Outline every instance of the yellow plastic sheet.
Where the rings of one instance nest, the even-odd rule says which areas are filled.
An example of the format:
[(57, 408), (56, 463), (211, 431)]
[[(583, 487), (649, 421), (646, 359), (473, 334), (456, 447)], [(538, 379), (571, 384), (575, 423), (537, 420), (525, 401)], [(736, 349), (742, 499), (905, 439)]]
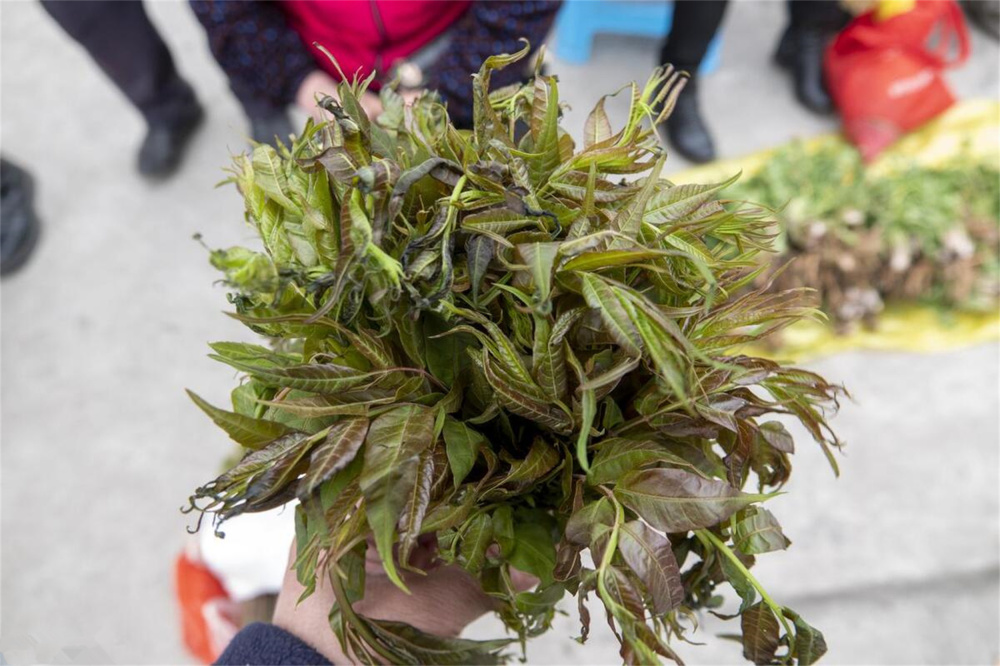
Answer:
[[(838, 334), (827, 324), (809, 321), (801, 322), (783, 331), (781, 348), (776, 349), (757, 347), (740, 352), (795, 361), (856, 349), (937, 352), (1000, 340), (1000, 312), (983, 313), (942, 310), (938, 308), (911, 305), (890, 307), (880, 315), (875, 330), (859, 329), (847, 334)], [(915, 165), (936, 166), (960, 155), (965, 159), (976, 159), (1000, 168), (1000, 102), (989, 100), (972, 100), (958, 104), (920, 129), (902, 138), (868, 168), (874, 176)], [(721, 182), (741, 170), (745, 177), (759, 171), (775, 151), (770, 149), (741, 158), (720, 161), (674, 174), (669, 179), (678, 184), (694, 182)], [(804, 141), (807, 150), (815, 150), (846, 141), (840, 135), (828, 134)]]
[(889, 308), (880, 315), (875, 330), (860, 328), (847, 334), (838, 334), (825, 322), (803, 321), (781, 332), (781, 344), (777, 348), (760, 345), (749, 346), (739, 349), (738, 353), (797, 362), (850, 350), (929, 352), (945, 351), (1000, 340), (1000, 315), (992, 313), (956, 312), (921, 306), (898, 306)]

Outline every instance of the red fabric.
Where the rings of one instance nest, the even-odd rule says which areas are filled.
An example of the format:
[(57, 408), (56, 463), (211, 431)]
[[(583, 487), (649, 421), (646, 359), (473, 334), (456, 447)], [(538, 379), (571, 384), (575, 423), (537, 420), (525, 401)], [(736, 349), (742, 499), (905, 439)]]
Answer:
[(225, 646), (213, 633), (215, 629), (206, 616), (206, 609), (228, 601), (229, 597), (221, 582), (201, 563), (191, 559), (184, 553), (177, 557), (175, 568), (175, 581), (177, 597), (181, 613), (182, 635), (185, 646), (201, 663), (212, 664)]
[[(902, 134), (918, 127), (943, 112), (954, 103), (954, 98), (941, 75), (943, 69), (962, 63), (968, 56), (968, 36), (960, 8), (954, 0), (917, 0), (913, 9), (883, 21), (876, 21), (873, 11), (857, 17), (837, 36), (826, 52), (825, 67), (830, 92), (842, 115), (846, 135), (858, 147), (865, 161), (872, 160)], [(950, 60), (947, 52), (956, 46), (956, 55)], [(937, 46), (928, 45), (933, 34)]]
[(395, 62), (412, 54), (441, 34), (463, 14), (471, 4), (471, 0), (347, 0), (289, 0), (279, 4), (286, 13), (289, 23), (316, 57), (317, 63), (335, 78), (341, 78), (332, 62), (315, 47), (314, 42), (322, 45), (335, 56), (346, 77), (352, 77), (356, 72), (365, 77), (374, 70), (383, 73), (388, 71)]

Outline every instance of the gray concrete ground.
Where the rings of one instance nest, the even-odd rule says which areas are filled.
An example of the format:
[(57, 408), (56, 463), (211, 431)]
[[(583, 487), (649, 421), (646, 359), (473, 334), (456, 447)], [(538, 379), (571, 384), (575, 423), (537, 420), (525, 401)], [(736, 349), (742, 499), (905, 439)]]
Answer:
[[(138, 179), (131, 166), (142, 123), (76, 47), (61, 35), (35, 3), (4, 2), (0, 8), (3, 153), (30, 168), (38, 179), (38, 205), (46, 227), (37, 255), (22, 273), (4, 281), (2, 293), (2, 384), (0, 648), (11, 663), (180, 663), (190, 661), (181, 648), (171, 585), (171, 560), (183, 541), (185, 521), (177, 511), (190, 490), (209, 476), (230, 446), (191, 405), (181, 389), (191, 387), (221, 403), (233, 384), (233, 375), (204, 357), (206, 341), (247, 337), (220, 312), (227, 306), (202, 248), (189, 239), (199, 230), (213, 247), (249, 241), (236, 191), (213, 189), (230, 152), (243, 149), (243, 120), (205, 46), (203, 35), (184, 3), (155, 3), (151, 11), (210, 113), (181, 174), (155, 186)], [(802, 442), (791, 492), (772, 503), (794, 543), (790, 551), (761, 558), (757, 573), (777, 599), (795, 607), (827, 633), (830, 664), (995, 664), (1000, 656), (998, 641), (998, 473), (1000, 348), (990, 345), (935, 355), (848, 353), (809, 364), (850, 387), (856, 399), (835, 421), (848, 443), (839, 480), (834, 480), (818, 451)], [(784, 16), (780, 3), (736, 2), (727, 21), (722, 69), (704, 82), (703, 105), (725, 156), (733, 156), (836, 127), (833, 119), (816, 119), (794, 105), (788, 86), (767, 60)], [(578, 128), (598, 95), (647, 74), (657, 47), (651, 40), (600, 37), (590, 66), (552, 65), (573, 108), (566, 121)], [(566, 638), (577, 630), (572, 610), (555, 632), (528, 645), (531, 663), (614, 663), (614, 640), (595, 617), (595, 634), (585, 647)], [(975, 34), (972, 62), (952, 77), (961, 96), (998, 98), (997, 44)], [(736, 630), (709, 617), (696, 638), (708, 646), (680, 648), (688, 663), (739, 663), (739, 648), (714, 636)], [(478, 637), (497, 633), (496, 623), (486, 618), (469, 631)]]

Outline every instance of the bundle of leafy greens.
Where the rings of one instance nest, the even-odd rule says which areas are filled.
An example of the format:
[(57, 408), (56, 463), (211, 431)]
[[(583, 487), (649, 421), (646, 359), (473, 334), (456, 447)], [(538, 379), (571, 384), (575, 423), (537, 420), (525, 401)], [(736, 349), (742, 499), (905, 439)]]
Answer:
[[(770, 247), (767, 215), (756, 209), (727, 210), (714, 199), (721, 185), (674, 185), (660, 177), (664, 156), (645, 120), (666, 117), (683, 81), (668, 69), (656, 73), (644, 87), (630, 86), (631, 111), (623, 128), (613, 131), (601, 101), (588, 117), (581, 151), (562, 128), (556, 78), (537, 74), (531, 83), (490, 91), (491, 72), (525, 57), (525, 51), (489, 58), (475, 77), (474, 131), (456, 131), (437, 98), (427, 93), (407, 109), (393, 90), (381, 91), (384, 113), (371, 123), (357, 101), (367, 82), (340, 83), (338, 97), (319, 100), (332, 117), (330, 124), (309, 124), (288, 150), (258, 145), (251, 156), (237, 156), (233, 179), (245, 198), (248, 222), (261, 234), (266, 254), (238, 248), (212, 253), (232, 291), (233, 315), (272, 344), (214, 343), (212, 357), (247, 375), (226, 411), (194, 399), (248, 453), (232, 468), (194, 493), (190, 507), (221, 522), (243, 513), (267, 510), (297, 498), (297, 575), (309, 593), (327, 575), (337, 600), (330, 622), (346, 649), (369, 663), (485, 663), (498, 661), (506, 641), (478, 642), (425, 635), (408, 625), (365, 618), (350, 605), (363, 595), (365, 550), (373, 542), (388, 576), (399, 585), (419, 536), (436, 534), (439, 558), (465, 568), (497, 602), (498, 614), (521, 643), (549, 629), (558, 601), (568, 593), (579, 598), (583, 641), (589, 630), (588, 596), (603, 604), (627, 664), (679, 660), (671, 646), (694, 625), (696, 609), (719, 607), (718, 585), (728, 583), (737, 590), (745, 656), (757, 663), (813, 663), (826, 649), (821, 633), (770, 597), (749, 572), (756, 556), (789, 545), (772, 513), (760, 505), (789, 479), (793, 440), (774, 414), (801, 422), (830, 459), (839, 442), (824, 420), (841, 391), (813, 373), (727, 352), (812, 313), (797, 293), (746, 291), (760, 271), (758, 257)], [(510, 580), (512, 567), (540, 579), (533, 591), (517, 591)]]
[(846, 143), (826, 145), (813, 151), (798, 142), (778, 150), (759, 172), (731, 187), (725, 195), (774, 208), (779, 224), (778, 256), (772, 259), (772, 268), (758, 279), (758, 285), (770, 280), (774, 292), (803, 286), (818, 290), (824, 311), (843, 329), (860, 320), (871, 325), (886, 303), (920, 303), (948, 309), (995, 311), (1000, 303), (1000, 176), (996, 166), (960, 157), (940, 166), (911, 165), (885, 173), (869, 173), (856, 150)]

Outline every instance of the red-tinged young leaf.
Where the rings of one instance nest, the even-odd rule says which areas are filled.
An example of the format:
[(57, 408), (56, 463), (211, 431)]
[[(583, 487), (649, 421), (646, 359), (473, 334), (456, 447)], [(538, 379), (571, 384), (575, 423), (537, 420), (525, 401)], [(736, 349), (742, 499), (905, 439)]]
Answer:
[(588, 149), (611, 138), (613, 131), (610, 121), (604, 107), (605, 103), (606, 97), (602, 97), (588, 116), (585, 123), (584, 130), (584, 148)]
[(779, 645), (779, 626), (778, 621), (766, 604), (760, 602), (741, 614), (741, 625), (743, 640), (743, 656), (755, 664), (771, 664)]
[(684, 600), (685, 594), (677, 564), (669, 540), (640, 521), (632, 521), (623, 525), (619, 534), (618, 551), (639, 580), (643, 582), (652, 599), (652, 607), (655, 613), (661, 615), (679, 607)]
[(407, 498), (398, 526), (400, 535), (398, 557), (402, 566), (408, 567), (411, 553), (417, 543), (417, 539), (421, 532), (422, 525), (430, 501), (431, 487), (434, 477), (434, 458), (430, 450), (425, 449), (420, 455), (416, 473), (416, 479)]
[(668, 533), (676, 533), (705, 528), (720, 523), (744, 506), (767, 499), (767, 495), (753, 495), (740, 492), (725, 482), (701, 477), (679, 469), (662, 468), (631, 472), (621, 478), (615, 488), (615, 494), (622, 503), (654, 527)]
[(794, 442), (792, 437), (781, 423), (776, 421), (772, 421), (759, 424), (759, 430), (760, 434), (767, 443), (775, 449), (784, 453), (794, 453)]
[(313, 451), (308, 472), (300, 483), (299, 496), (308, 496), (337, 472), (345, 467), (352, 461), (365, 440), (369, 425), (367, 418), (350, 418), (333, 425), (324, 442)]

